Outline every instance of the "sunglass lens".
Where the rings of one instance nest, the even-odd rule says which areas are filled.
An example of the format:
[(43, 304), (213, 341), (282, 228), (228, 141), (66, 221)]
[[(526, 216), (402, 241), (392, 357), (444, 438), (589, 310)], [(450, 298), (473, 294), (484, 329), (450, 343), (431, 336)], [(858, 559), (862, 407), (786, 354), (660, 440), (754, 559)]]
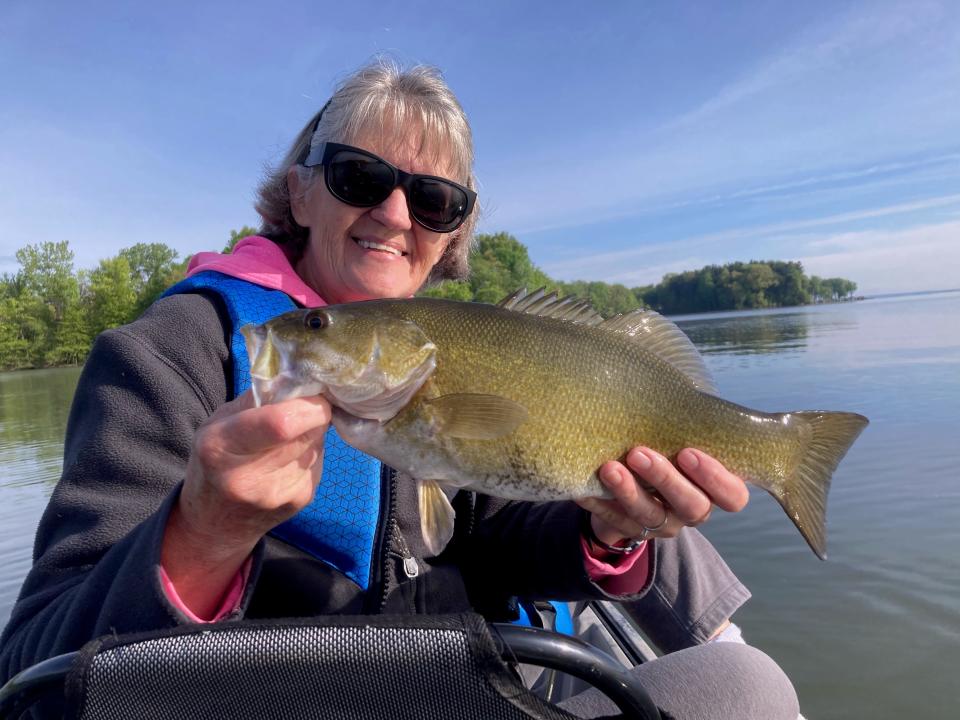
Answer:
[(343, 151), (336, 154), (327, 167), (327, 184), (332, 193), (345, 202), (358, 206), (372, 206), (380, 203), (391, 193), (394, 186), (395, 177), (391, 168), (382, 162), (368, 156), (347, 151)]
[(466, 210), (467, 198), (460, 189), (448, 183), (430, 178), (418, 178), (413, 185), (410, 200), (410, 205), (419, 220), (432, 229), (444, 231), (449, 229), (453, 225), (458, 225)]

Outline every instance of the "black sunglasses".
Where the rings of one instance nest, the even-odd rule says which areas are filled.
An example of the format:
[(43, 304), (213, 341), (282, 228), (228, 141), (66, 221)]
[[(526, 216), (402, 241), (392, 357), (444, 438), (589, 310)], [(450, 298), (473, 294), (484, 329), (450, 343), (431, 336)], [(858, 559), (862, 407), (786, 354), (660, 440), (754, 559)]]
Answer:
[(372, 207), (385, 201), (396, 187), (402, 187), (406, 194), (408, 209), (416, 222), (431, 231), (447, 233), (457, 229), (471, 213), (476, 199), (475, 192), (450, 180), (436, 176), (406, 173), (374, 154), (362, 149), (339, 143), (325, 142), (311, 149), (302, 164), (307, 167), (322, 165), (327, 188), (333, 196), (347, 204), (358, 207)]

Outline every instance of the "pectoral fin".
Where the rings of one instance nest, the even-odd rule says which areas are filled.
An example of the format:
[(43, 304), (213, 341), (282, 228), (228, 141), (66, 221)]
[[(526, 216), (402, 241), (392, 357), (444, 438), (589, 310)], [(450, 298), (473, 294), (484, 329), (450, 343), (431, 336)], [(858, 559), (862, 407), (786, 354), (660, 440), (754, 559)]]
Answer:
[(445, 395), (424, 401), (432, 411), (439, 433), (453, 437), (475, 440), (491, 440), (510, 434), (528, 418), (527, 408), (511, 400), (500, 396), (488, 394), (460, 393)]
[(455, 512), (449, 500), (437, 483), (431, 480), (419, 480), (418, 485), (419, 508), (421, 523), (421, 532), (427, 548), (431, 556), (439, 555), (452, 538), (454, 530)]

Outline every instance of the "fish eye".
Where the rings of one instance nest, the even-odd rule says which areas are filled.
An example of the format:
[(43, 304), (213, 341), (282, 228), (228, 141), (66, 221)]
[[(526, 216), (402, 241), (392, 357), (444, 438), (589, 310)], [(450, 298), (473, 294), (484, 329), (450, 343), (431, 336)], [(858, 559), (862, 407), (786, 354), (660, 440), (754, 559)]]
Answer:
[(329, 318), (323, 311), (313, 311), (306, 315), (304, 323), (306, 328), (313, 330), (321, 330), (329, 324)]

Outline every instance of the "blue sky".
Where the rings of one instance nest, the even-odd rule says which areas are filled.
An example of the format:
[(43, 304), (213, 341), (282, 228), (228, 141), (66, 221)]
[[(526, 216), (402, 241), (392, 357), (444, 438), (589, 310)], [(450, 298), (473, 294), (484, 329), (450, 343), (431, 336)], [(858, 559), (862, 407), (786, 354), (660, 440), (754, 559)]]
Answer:
[(0, 17), (0, 273), (16, 270), (15, 250), (28, 243), (68, 239), (82, 268), (137, 242), (164, 242), (184, 254), (221, 247), (232, 228), (258, 224), (251, 197), (266, 164), (275, 161), (340, 78), (381, 52), (405, 64), (423, 62), (440, 67), (469, 114), (475, 135), (483, 231), (509, 231), (527, 245), (536, 264), (555, 277), (641, 284), (658, 282), (664, 273), (735, 260), (798, 259), (812, 275), (851, 277), (865, 294), (960, 287), (960, 2), (905, 2), (518, 2), (439, 3), (418, 1), (329, 3), (281, 0), (250, 7), (234, 2), (107, 3), (3, 0)]

